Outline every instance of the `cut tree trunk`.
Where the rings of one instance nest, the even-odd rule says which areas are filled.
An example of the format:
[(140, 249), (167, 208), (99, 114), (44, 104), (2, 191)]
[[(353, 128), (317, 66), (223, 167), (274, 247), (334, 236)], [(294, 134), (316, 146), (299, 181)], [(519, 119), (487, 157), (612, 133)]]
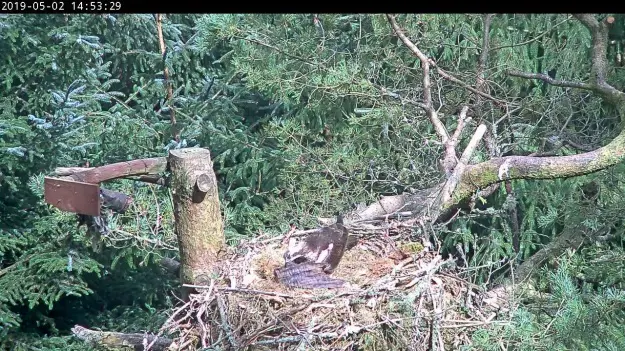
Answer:
[[(197, 285), (203, 285), (210, 281), (211, 277), (216, 271), (220, 253), (224, 247), (225, 241), (217, 185), (209, 150), (200, 148), (170, 150), (169, 165), (171, 173), (171, 188), (174, 206), (175, 230), (178, 240), (180, 255), (180, 278), (182, 284)], [(191, 290), (183, 287), (182, 296), (186, 300)]]

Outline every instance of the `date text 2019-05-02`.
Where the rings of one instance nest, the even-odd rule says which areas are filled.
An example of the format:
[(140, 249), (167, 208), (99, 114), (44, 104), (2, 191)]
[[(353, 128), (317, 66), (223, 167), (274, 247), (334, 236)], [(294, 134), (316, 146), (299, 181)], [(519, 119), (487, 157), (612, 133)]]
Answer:
[(107, 12), (111, 11), (116, 12), (120, 11), (122, 7), (122, 3), (118, 1), (61, 1), (0, 1), (0, 12), (4, 13), (40, 11), (71, 11), (75, 12), (86, 11), (102, 11)]

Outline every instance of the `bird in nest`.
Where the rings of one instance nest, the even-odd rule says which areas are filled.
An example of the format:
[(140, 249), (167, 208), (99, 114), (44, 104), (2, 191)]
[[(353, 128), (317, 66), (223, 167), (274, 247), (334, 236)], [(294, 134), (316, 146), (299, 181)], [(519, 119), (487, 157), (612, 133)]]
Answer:
[(336, 223), (313, 232), (300, 239), (291, 237), (287, 250), (284, 254), (285, 266), (276, 269), (274, 273), (279, 282), (287, 286), (301, 288), (341, 288), (346, 281), (329, 277), (338, 265), (345, 251), (354, 246), (355, 241), (350, 241), (349, 233), (343, 224), (343, 216), (338, 213)]

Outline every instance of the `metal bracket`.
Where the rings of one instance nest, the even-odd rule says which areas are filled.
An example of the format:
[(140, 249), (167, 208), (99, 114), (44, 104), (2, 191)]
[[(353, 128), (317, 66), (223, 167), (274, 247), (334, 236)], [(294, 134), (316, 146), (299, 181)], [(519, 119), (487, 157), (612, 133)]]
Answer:
[(100, 216), (100, 189), (99, 184), (94, 184), (58, 178), (44, 177), (44, 192), (45, 202), (65, 211), (94, 216)]

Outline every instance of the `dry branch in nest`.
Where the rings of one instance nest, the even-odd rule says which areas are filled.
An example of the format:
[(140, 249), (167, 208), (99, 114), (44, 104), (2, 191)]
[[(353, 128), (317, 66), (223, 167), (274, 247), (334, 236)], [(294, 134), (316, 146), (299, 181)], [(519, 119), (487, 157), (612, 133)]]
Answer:
[(267, 350), (304, 348), (311, 350), (346, 350), (353, 346), (376, 349), (407, 349), (420, 350), (454, 348), (460, 343), (466, 343), (469, 330), (492, 322), (498, 312), (507, 311), (489, 302), (488, 296), (475, 286), (457, 276), (454, 261), (443, 257), (422, 243), (378, 239), (376, 243), (369, 240), (363, 240), (346, 252), (331, 276), (348, 282), (340, 289), (302, 289), (288, 288), (276, 280), (274, 271), (285, 264), (282, 253), (286, 250), (286, 235), (278, 239), (263, 243), (258, 240), (249, 241), (231, 249), (221, 268), (221, 277), (204, 286), (192, 286), (198, 293), (190, 295), (189, 302), (175, 310), (161, 330), (161, 335), (174, 338), (170, 350), (191, 350), (201, 348)]

